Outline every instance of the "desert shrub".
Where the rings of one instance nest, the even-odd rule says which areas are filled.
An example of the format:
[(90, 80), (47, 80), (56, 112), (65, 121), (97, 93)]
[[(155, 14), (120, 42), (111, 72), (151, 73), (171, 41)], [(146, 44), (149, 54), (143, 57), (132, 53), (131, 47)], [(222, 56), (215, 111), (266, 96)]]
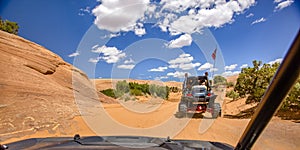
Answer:
[[(234, 89), (239, 95), (239, 96), (244, 97), (248, 96), (245, 103), (259, 102), (261, 99), (266, 90), (270, 83), (280, 64), (279, 63), (269, 64), (263, 64), (262, 66), (262, 62), (254, 60), (253, 63), (253, 67), (251, 67), (243, 68), (241, 72), (238, 77), (237, 82)], [(300, 110), (300, 78), (298, 78), (297, 82), (293, 87), (283, 102), (281, 106), (280, 110)]]
[(289, 110), (293, 111), (296, 110), (300, 110), (300, 77), (297, 81), (297, 82), (289, 93), (287, 97), (286, 98), (286, 99), (281, 106), (281, 109), (284, 110)]
[(168, 99), (169, 94), (170, 90), (169, 92), (169, 87), (167, 86), (161, 86), (153, 84), (152, 83), (149, 87), (149, 91), (152, 96), (156, 96), (164, 99)]
[(126, 93), (128, 93), (130, 89), (128, 83), (127, 84), (126, 80), (122, 80), (124, 81), (118, 81), (116, 85), (116, 91), (117, 91), (123, 94)]
[(144, 93), (140, 90), (138, 89), (130, 89), (130, 94), (136, 96), (142, 96), (143, 94)]
[(104, 94), (105, 94), (105, 95), (113, 98), (117, 98), (116, 94), (115, 96), (115, 91), (112, 89), (108, 89), (100, 91), (100, 92)]
[(180, 91), (178, 87), (169, 87), (169, 91), (173, 93), (178, 93)]
[(227, 82), (226, 78), (222, 76), (214, 76), (213, 82), (215, 83), (213, 84), (226, 84)]
[[(105, 91), (105, 93), (111, 96), (111, 97), (113, 96), (115, 98), (123, 97), (124, 94), (128, 93), (131, 95), (137, 96), (150, 95), (160, 97), (164, 99), (168, 99), (170, 88), (167, 86), (161, 86), (153, 84), (150, 85), (146, 84), (140, 84), (133, 82), (129, 82), (128, 84), (125, 80), (123, 81), (118, 81), (116, 85), (116, 89), (114, 90)], [(104, 92), (103, 90), (102, 94)]]
[(149, 90), (149, 86), (146, 82), (146, 84), (140, 84), (133, 82), (129, 82), (129, 86), (130, 90), (132, 90), (136, 91), (135, 93), (138, 93), (136, 92), (139, 91), (141, 92), (137, 92), (139, 93), (146, 94), (150, 94)]
[(129, 101), (130, 100), (130, 96), (126, 95), (124, 98), (124, 101)]
[(234, 83), (232, 82), (227, 82), (227, 88), (234, 87)]
[(235, 100), (239, 98), (239, 94), (233, 90), (226, 92), (226, 97), (233, 98), (231, 99)]
[(16, 34), (17, 36), (19, 27), (18, 24), (15, 22), (14, 22), (7, 20), (2, 20), (1, 16), (0, 19), (0, 30), (10, 33), (15, 34)]

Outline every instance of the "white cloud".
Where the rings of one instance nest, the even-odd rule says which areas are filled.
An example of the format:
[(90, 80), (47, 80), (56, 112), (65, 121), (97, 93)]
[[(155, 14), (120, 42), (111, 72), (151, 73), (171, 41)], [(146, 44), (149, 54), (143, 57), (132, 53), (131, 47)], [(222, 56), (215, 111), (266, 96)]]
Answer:
[(159, 77), (155, 77), (154, 80), (158, 80), (159, 81), (163, 79), (168, 79), (170, 77), (166, 76), (161, 76)]
[(262, 17), (262, 18), (256, 20), (251, 23), (251, 25), (252, 25), (259, 23), (267, 21), (266, 20), (266, 19)]
[(107, 30), (112, 32), (127, 31), (133, 30), (134, 28), (137, 24), (138, 20), (142, 19), (144, 16), (145, 11), (147, 10), (147, 6), (150, 0), (114, 0), (102, 0), (100, 5), (93, 9), (92, 12), (96, 18), (93, 23), (100, 29), (102, 29)]
[(179, 1), (174, 2), (170, 0), (166, 0), (168, 1), (164, 7), (170, 11), (176, 13), (184, 12), (188, 8), (195, 8), (197, 7), (202, 9), (198, 10), (192, 10), (195, 11), (187, 15), (179, 16), (177, 18), (170, 21), (169, 27), (183, 33), (189, 33), (200, 32), (202, 28), (207, 27), (220, 27), (227, 23), (232, 23), (234, 14), (238, 14), (242, 12), (246, 9), (253, 5), (256, 2), (253, 0), (244, 0), (223, 2), (219, 1), (213, 2), (215, 1), (204, 1), (200, 2), (196, 1), (183, 1), (179, 2)]
[(177, 31), (177, 30), (171, 28), (167, 28), (170, 33), (170, 35), (174, 36), (182, 34), (182, 32), (181, 31)]
[(241, 69), (244, 68), (248, 67), (248, 64), (242, 64), (240, 67)]
[(120, 36), (121, 35), (120, 32), (118, 33), (111, 33), (107, 35), (102, 36), (101, 39), (111, 38)]
[(118, 65), (117, 68), (124, 69), (132, 69), (136, 66), (133, 64), (121, 64), (123, 65)]
[(84, 8), (80, 8), (79, 11), (78, 15), (80, 16), (84, 16), (86, 14), (90, 14), (90, 7), (88, 6)]
[(80, 8), (80, 11), (88, 13), (90, 13), (90, 7), (88, 6), (84, 8)]
[(75, 52), (73, 53), (68, 55), (68, 57), (75, 57), (81, 54), (78, 53), (80, 52)]
[[(138, 22), (145, 22), (147, 19), (152, 17), (158, 20), (157, 25), (164, 31), (169, 31), (173, 35), (183, 33), (191, 34), (197, 32), (201, 32), (201, 29), (205, 27), (215, 27), (217, 28), (234, 21), (233, 16), (241, 14), (247, 9), (255, 4), (255, 0), (244, 0), (232, 1), (216, 0), (218, 1), (210, 0), (162, 0), (158, 3), (149, 3), (149, 0), (109, 0), (102, 0), (98, 6), (91, 11), (96, 18), (94, 22), (98, 28), (113, 32), (128, 31), (135, 31)], [(137, 34), (143, 33), (142, 30), (138, 30)]]
[(136, 28), (134, 31), (134, 32), (136, 35), (141, 37), (142, 35), (146, 34), (146, 32), (144, 28)]
[(180, 56), (176, 58), (169, 61), (168, 60), (169, 65), (170, 63), (169, 68), (179, 68), (183, 70), (188, 70), (192, 69), (201, 65), (201, 64), (197, 62), (198, 63), (192, 63), (193, 59), (194, 60), (193, 56), (189, 55), (191, 54), (184, 54), (186, 53), (179, 55)]
[(282, 1), (283, 0), (274, 0), (274, 3), (278, 3)]
[(167, 69), (169, 68), (167, 67), (160, 67), (156, 68), (153, 68), (148, 70), (148, 72), (163, 72)]
[(95, 63), (95, 64), (101, 59), (98, 57), (96, 58), (90, 58), (88, 61), (88, 62)]
[(201, 71), (209, 69), (213, 67), (213, 65), (207, 62), (206, 63), (202, 65), (197, 69)]
[(117, 68), (124, 69), (133, 69), (135, 66), (134, 62), (136, 62), (131, 58), (130, 58), (126, 60), (125, 59), (124, 64), (118, 65)]
[(192, 39), (191, 35), (187, 34), (183, 34), (185, 35), (182, 35), (178, 38), (174, 40), (172, 40), (168, 43), (168, 47), (171, 48), (182, 48), (182, 47), (191, 45), (192, 41)]
[(201, 64), (197, 62), (198, 63), (193, 63), (181, 64), (180, 63), (179, 68), (183, 70), (188, 70), (192, 69), (201, 65)]
[(280, 1), (282, 0), (278, 1), (280, 0), (276, 0), (273, 2), (278, 3), (277, 6), (276, 6), (274, 11), (278, 11), (283, 9), (291, 5), (294, 1), (292, 0), (287, 0), (283, 2)]
[(253, 17), (254, 15), (255, 14), (251, 13), (247, 15), (246, 18)]
[(92, 49), (92, 52), (101, 54), (104, 56), (100, 56), (97, 58), (99, 62), (99, 60), (103, 60), (107, 63), (115, 63), (119, 61), (120, 59), (125, 57), (126, 55), (126, 54), (119, 50), (115, 47), (106, 47), (105, 45), (101, 47), (94, 47), (94, 49)]
[(163, 25), (159, 24), (161, 25), (157, 25), (160, 27), (161, 31), (166, 32), (168, 31), (167, 27)]
[(210, 68), (210, 72), (213, 72), (218, 71), (218, 68)]
[(283, 59), (281, 58), (277, 58), (279, 59), (276, 59), (272, 61), (271, 61), (267, 63), (271, 65), (277, 63), (281, 63)]
[(225, 71), (229, 71), (234, 70), (237, 66), (237, 64), (233, 64), (229, 66), (225, 66), (224, 70), (225, 68)]
[(221, 75), (225, 77), (237, 75), (241, 72), (239, 71), (225, 71), (227, 72), (223, 72)]
[(155, 15), (155, 11), (157, 7), (153, 4), (149, 4), (151, 5), (148, 5), (147, 10), (145, 13), (151, 17), (154, 15)]
[[(177, 71), (175, 72), (171, 72), (167, 73), (167, 76), (172, 76), (176, 78), (184, 78), (186, 72), (181, 72)], [(189, 72), (188, 75), (190, 75)]]
[(168, 0), (161, 0), (160, 4), (163, 5), (162, 11), (163, 10), (173, 11), (178, 13), (183, 12), (181, 11), (188, 9), (186, 8), (192, 7), (197, 5), (196, 2), (197, 1), (182, 1), (178, 0), (180, 1)]
[(99, 47), (99, 45), (97, 44), (92, 47), (93, 50)]
[(168, 63), (171, 64), (188, 63), (191, 63), (189, 62), (193, 61), (193, 57), (189, 54), (184, 53), (184, 54), (179, 55), (179, 57), (175, 59), (170, 60)]
[(129, 60), (125, 60), (124, 63), (125, 64), (130, 64), (135, 62), (131, 57)]

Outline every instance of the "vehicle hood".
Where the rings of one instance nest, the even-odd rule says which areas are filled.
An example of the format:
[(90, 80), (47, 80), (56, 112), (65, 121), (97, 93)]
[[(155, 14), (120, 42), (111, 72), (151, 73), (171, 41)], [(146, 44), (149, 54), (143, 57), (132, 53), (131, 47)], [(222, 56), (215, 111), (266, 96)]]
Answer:
[(166, 138), (149, 137), (137, 136), (97, 136), (81, 137), (77, 135), (73, 137), (62, 137), (38, 138), (33, 138), (7, 144), (8, 150), (21, 149), (45, 149), (49, 150), (60, 149), (136, 149), (153, 149), (157, 150), (174, 149), (216, 149), (214, 150), (223, 149), (233, 149), (233, 147), (227, 144), (218, 142), (203, 141), (195, 140), (177, 140)]

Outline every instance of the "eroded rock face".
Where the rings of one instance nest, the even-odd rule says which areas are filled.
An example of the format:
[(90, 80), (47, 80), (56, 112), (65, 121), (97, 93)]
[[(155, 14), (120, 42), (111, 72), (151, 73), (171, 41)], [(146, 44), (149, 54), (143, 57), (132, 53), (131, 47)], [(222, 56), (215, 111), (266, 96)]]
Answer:
[[(65, 129), (69, 127), (73, 123), (71, 119), (75, 116), (79, 114), (76, 103), (74, 99), (74, 92), (77, 92), (76, 95), (82, 95), (81, 98), (89, 100), (90, 99), (99, 100), (95, 90), (93, 85), (84, 73), (71, 65), (63, 61), (62, 58), (41, 46), (18, 36), (10, 34), (0, 31), (0, 115), (0, 141), (6, 138), (16, 136), (21, 136), (37, 130), (43, 130), (47, 129), (50, 132), (54, 132), (58, 131), (62, 133), (70, 131)], [(74, 82), (78, 86), (72, 86)], [(93, 92), (85, 92), (88, 90)]]

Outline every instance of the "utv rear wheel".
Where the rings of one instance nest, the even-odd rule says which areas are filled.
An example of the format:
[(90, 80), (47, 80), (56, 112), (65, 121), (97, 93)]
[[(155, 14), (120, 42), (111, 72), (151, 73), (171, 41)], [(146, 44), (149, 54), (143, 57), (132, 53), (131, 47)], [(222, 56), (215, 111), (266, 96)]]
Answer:
[(215, 109), (212, 113), (212, 118), (214, 119), (218, 118), (219, 115), (217, 111), (216, 113)]
[(185, 113), (183, 112), (178, 112), (175, 114), (176, 118), (181, 118), (185, 117)]
[(214, 103), (212, 109), (212, 118), (214, 118), (214, 119), (219, 117), (220, 115), (221, 117), (221, 107), (219, 103)]
[(176, 113), (176, 117), (179, 118), (187, 117), (186, 116), (187, 107), (185, 103), (180, 103), (178, 107), (178, 112)]

